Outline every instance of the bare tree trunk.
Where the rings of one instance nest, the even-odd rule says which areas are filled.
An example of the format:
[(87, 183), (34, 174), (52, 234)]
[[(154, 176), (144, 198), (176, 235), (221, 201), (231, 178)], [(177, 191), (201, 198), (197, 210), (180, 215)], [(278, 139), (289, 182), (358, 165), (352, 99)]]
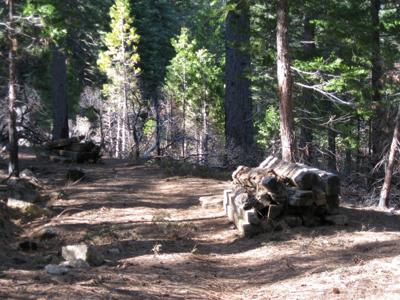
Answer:
[(153, 99), (153, 103), (156, 116), (156, 132), (155, 136), (156, 142), (156, 148), (157, 156), (161, 156), (161, 145), (160, 147), (161, 141), (161, 124), (160, 111), (160, 107), (159, 102), (158, 95), (154, 95)]
[(16, 125), (16, 100), (17, 96), (16, 85), (16, 68), (15, 61), (17, 49), (17, 41), (15, 36), (14, 27), (14, 7), (13, 0), (8, 0), (9, 15), (8, 26), (9, 52), (9, 91), (8, 95), (9, 99), (8, 107), (9, 113), (9, 122), (8, 126), (9, 136), (9, 161), (8, 172), (10, 176), (19, 176), (18, 144), (18, 135)]
[(382, 81), (382, 63), (381, 56), (380, 33), (380, 20), (379, 15), (381, 3), (381, 0), (370, 0), (371, 10), (371, 22), (372, 28), (371, 44), (372, 58), (371, 56), (372, 74), (371, 84), (372, 86), (372, 100), (374, 105), (375, 111), (372, 121), (371, 127), (372, 127), (371, 141), (372, 155), (372, 163), (375, 164), (380, 160), (383, 150), (384, 145), (383, 127), (384, 109), (381, 102), (381, 91), (383, 86)]
[(203, 100), (203, 106), (202, 111), (203, 119), (203, 123), (202, 142), (201, 149), (202, 147), (202, 160), (205, 166), (206, 165), (208, 164), (208, 151), (209, 131), (209, 111), (208, 104), (206, 100)]
[(388, 163), (386, 169), (385, 175), (384, 184), (382, 188), (380, 196), (379, 207), (383, 208), (387, 208), (389, 204), (389, 197), (391, 189), (391, 184), (394, 166), (396, 152), (398, 151), (398, 147), (400, 139), (400, 106), (399, 106), (395, 125), (393, 137), (389, 154)]
[(294, 130), (293, 103), (292, 100), (292, 77), (290, 67), (289, 49), (288, 30), (289, 23), (288, 18), (288, 0), (278, 0), (277, 19), (277, 67), (278, 87), (278, 91), (280, 102), (280, 129), (282, 149), (282, 158), (287, 161), (295, 161), (296, 155), (296, 148)]
[(58, 47), (54, 45), (52, 52), (52, 92), (53, 114), (53, 131), (52, 136), (53, 140), (65, 138), (69, 138), (68, 113), (68, 101), (66, 93), (67, 78), (67, 74), (66, 57), (62, 50)]
[(225, 100), (225, 126), (226, 148), (228, 156), (231, 152), (240, 153), (243, 157), (239, 157), (239, 160), (245, 160), (249, 155), (254, 143), (254, 135), (250, 86), (250, 81), (248, 77), (250, 70), (250, 55), (248, 50), (250, 43), (250, 18), (249, 5), (248, 1), (236, 0), (231, 0), (230, 3), (237, 4), (236, 9), (229, 12), (226, 21), (226, 55), (225, 78), (226, 85)]
[(118, 106), (118, 111), (116, 115), (117, 122), (117, 126), (116, 141), (115, 154), (116, 158), (120, 158), (121, 154), (120, 152), (121, 136), (121, 123), (120, 110)]

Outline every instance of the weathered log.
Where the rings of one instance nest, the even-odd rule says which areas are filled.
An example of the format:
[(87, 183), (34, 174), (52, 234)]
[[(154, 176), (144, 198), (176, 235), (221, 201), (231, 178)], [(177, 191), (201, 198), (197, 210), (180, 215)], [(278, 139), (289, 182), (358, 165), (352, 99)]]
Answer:
[(255, 198), (262, 206), (258, 208), (253, 202), (249, 201), (247, 203), (253, 203), (252, 207), (256, 207), (257, 209), (261, 209), (271, 204), (283, 204), (287, 202), (287, 196), (285, 183), (273, 172), (269, 170), (260, 168), (251, 169), (251, 168), (240, 166), (232, 175), (235, 184), (245, 189), (247, 194)]
[(338, 175), (302, 164), (297, 163), (295, 164), (284, 161), (272, 156), (270, 156), (260, 164), (259, 168), (273, 169), (278, 175), (288, 179), (295, 186), (307, 190), (323, 190), (327, 196), (334, 196), (340, 194), (340, 179)]
[(311, 190), (315, 187), (322, 184), (320, 183), (319, 176), (302, 165), (288, 162), (273, 158), (270, 157), (260, 164), (259, 168), (270, 170), (273, 170), (277, 175), (286, 179), (290, 182), (290, 184), (304, 190)]

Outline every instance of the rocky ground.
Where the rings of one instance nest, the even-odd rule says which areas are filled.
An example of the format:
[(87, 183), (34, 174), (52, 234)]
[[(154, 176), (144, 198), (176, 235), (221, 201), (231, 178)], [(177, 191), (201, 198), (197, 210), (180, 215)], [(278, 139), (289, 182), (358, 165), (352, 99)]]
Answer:
[[(170, 176), (158, 167), (151, 165), (137, 165), (124, 161), (105, 160), (103, 164), (80, 166), (86, 174), (86, 179), (76, 182), (68, 181), (66, 175), (70, 165), (39, 162), (31, 155), (24, 154), (23, 168), (30, 167), (44, 184), (44, 194), (50, 195), (38, 205), (46, 209), (43, 214), (24, 215), (11, 210), (12, 222), (7, 221), (4, 204), (0, 211), (0, 299), (400, 299), (400, 217), (396, 214), (381, 212), (371, 208), (358, 208), (346, 205), (340, 210), (349, 216), (350, 224), (344, 227), (329, 227), (299, 228), (249, 238), (241, 238), (225, 216), (222, 207), (204, 208), (199, 205), (199, 196), (220, 195), (230, 182), (186, 176)], [(57, 265), (63, 261), (61, 250), (63, 246), (79, 243), (92, 244), (104, 256), (105, 262), (100, 266), (81, 266), (70, 268), (62, 275), (49, 274), (45, 267), (49, 265)]]

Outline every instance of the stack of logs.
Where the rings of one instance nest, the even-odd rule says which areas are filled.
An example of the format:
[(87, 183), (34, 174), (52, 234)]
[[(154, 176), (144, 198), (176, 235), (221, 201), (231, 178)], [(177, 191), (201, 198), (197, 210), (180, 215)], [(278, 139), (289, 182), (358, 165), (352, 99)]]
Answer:
[(270, 156), (256, 168), (241, 166), (232, 174), (234, 188), (224, 192), (224, 207), (229, 220), (234, 223), (242, 235), (251, 236), (263, 232), (269, 232), (290, 227), (303, 226), (316, 226), (325, 224), (340, 225), (347, 225), (347, 216), (339, 214), (340, 178), (335, 174), (302, 164), (291, 163), (280, 160), (276, 157)]
[(85, 136), (83, 136), (69, 138), (56, 140), (44, 144), (44, 152), (40, 153), (42, 158), (46, 158), (52, 161), (57, 162), (63, 162), (67, 163), (71, 162), (80, 163), (91, 162), (96, 163), (101, 157), (100, 151), (100, 147), (91, 141), (83, 141)]

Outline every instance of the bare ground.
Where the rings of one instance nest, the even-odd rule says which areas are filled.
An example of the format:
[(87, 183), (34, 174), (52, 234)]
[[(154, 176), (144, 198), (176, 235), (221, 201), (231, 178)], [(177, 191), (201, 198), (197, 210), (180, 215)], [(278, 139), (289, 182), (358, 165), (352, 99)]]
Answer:
[[(241, 238), (224, 215), (222, 209), (202, 209), (198, 203), (199, 196), (219, 194), (228, 186), (228, 182), (190, 177), (168, 177), (158, 167), (132, 164), (125, 161), (106, 161), (101, 165), (83, 165), (89, 179), (75, 184), (66, 183), (65, 176), (68, 166), (37, 162), (30, 156), (24, 155), (23, 166), (33, 166), (40, 178), (44, 180), (52, 198), (47, 204), (53, 213), (51, 217), (45, 217), (26, 223), (16, 222), (22, 230), (16, 239), (0, 239), (0, 299), (400, 299), (400, 216), (365, 208), (343, 207), (343, 213), (348, 214), (351, 221), (347, 227), (328, 227), (302, 228), (258, 236), (251, 239)], [(96, 244), (106, 256), (106, 263), (100, 267), (73, 271), (63, 276), (52, 276), (43, 271), (47, 263), (59, 263), (61, 245), (84, 242)], [(56, 239), (41, 241), (34, 236), (44, 225), (56, 227), (60, 233)], [(22, 252), (18, 247), (19, 242), (29, 238), (35, 240), (40, 247), (35, 251)]]

